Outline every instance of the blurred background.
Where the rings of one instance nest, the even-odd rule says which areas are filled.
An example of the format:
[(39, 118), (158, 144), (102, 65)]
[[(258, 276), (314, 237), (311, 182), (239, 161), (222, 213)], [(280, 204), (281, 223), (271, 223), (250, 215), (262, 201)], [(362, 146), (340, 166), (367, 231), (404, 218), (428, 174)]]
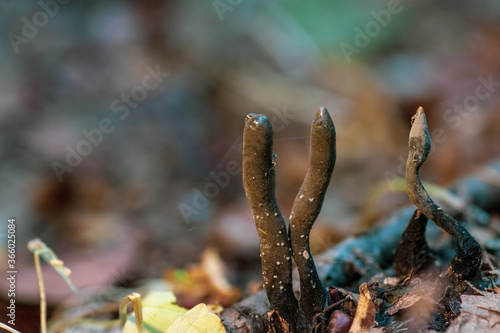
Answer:
[[(493, 0), (476, 3), (464, 1), (282, 1), (190, 0), (70, 1), (42, 0), (37, 2), (0, 0), (0, 176), (1, 264), (6, 265), (7, 218), (16, 217), (17, 304), (37, 304), (38, 294), (32, 258), (24, 245), (37, 236), (57, 252), (71, 270), (75, 286), (132, 285), (142, 279), (164, 277), (197, 262), (207, 248), (213, 249), (226, 268), (228, 281), (244, 290), (239, 296), (251, 293), (249, 282), (260, 280), (258, 237), (241, 183), (241, 138), (245, 116), (250, 112), (268, 114), (274, 125), (278, 200), (286, 217), (307, 170), (310, 124), (319, 105), (327, 107), (336, 125), (338, 147), (337, 162), (323, 209), (312, 235), (313, 252), (321, 252), (344, 238), (361, 231), (378, 218), (409, 202), (405, 194), (379, 190), (404, 173), (410, 119), (420, 105), (426, 110), (434, 149), (422, 171), (422, 178), (443, 187), (500, 154), (500, 3)], [(70, 291), (52, 270), (45, 270), (49, 302), (57, 305)]]

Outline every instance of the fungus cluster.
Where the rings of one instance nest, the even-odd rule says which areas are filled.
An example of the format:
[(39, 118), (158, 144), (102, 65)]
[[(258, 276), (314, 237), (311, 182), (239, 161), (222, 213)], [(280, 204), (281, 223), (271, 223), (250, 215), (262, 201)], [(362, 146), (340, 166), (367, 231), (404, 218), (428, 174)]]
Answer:
[[(336, 161), (336, 134), (334, 125), (326, 108), (322, 107), (317, 111), (311, 127), (311, 135), (309, 169), (292, 207), (289, 226), (286, 222), (275, 198), (275, 172), (276, 156), (273, 152), (273, 128), (271, 122), (265, 115), (251, 114), (246, 117), (243, 139), (243, 181), (245, 192), (251, 207), (260, 240), (260, 252), (265, 289), (272, 311), (269, 315), (268, 320), (273, 332), (283, 331), (283, 320), (290, 332), (303, 332), (315, 327), (319, 316), (321, 321), (323, 313), (332, 307), (326, 307), (328, 295), (318, 275), (310, 249), (309, 241), (310, 231), (321, 209)], [(480, 280), (480, 267), (482, 251), (478, 243), (465, 228), (449, 215), (444, 212), (431, 198), (420, 181), (419, 171), (429, 154), (431, 146), (424, 110), (420, 107), (412, 119), (412, 125), (409, 137), (409, 152), (406, 168), (406, 184), (409, 198), (417, 208), (410, 221), (396, 250), (394, 258), (394, 269), (399, 278), (405, 279), (434, 261), (425, 239), (426, 221), (431, 220), (451, 236), (456, 253), (449, 264), (448, 275), (458, 284), (469, 281), (475, 283)], [(300, 281), (300, 300), (296, 298), (292, 286), (292, 257), (297, 267)]]
[[(320, 107), (317, 112), (311, 128), (310, 165), (307, 174), (294, 202), (290, 218), (290, 225), (288, 229), (275, 197), (275, 169), (276, 157), (273, 152), (273, 130), (271, 122), (266, 116), (251, 114), (247, 116), (243, 138), (243, 182), (246, 194), (252, 210), (259, 236), (264, 286), (272, 309), (278, 311), (279, 315), (290, 325), (291, 331), (297, 332), (302, 331), (325, 306), (327, 293), (320, 280), (310, 251), (309, 240), (310, 231), (320, 211), (336, 160), (336, 135), (334, 125), (326, 108)], [(295, 296), (292, 287), (292, 256), (298, 268), (301, 292), (300, 305)]]

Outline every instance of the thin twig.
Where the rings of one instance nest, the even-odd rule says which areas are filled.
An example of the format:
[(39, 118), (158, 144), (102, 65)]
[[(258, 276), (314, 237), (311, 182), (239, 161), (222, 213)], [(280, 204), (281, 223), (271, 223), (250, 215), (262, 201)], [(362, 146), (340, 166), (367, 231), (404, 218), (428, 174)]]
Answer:
[(346, 297), (332, 304), (325, 308), (320, 312), (316, 314), (313, 318), (313, 321), (317, 319), (317, 317), (333, 309), (339, 305), (343, 303), (348, 300), (353, 300), (353, 299), (351, 295), (347, 295)]
[(40, 254), (38, 250), (34, 251), (34, 261), (37, 277), (39, 289), (40, 299), (40, 327), (41, 333), (47, 333), (47, 308), (45, 288), (41, 268), (39, 256)]
[(141, 295), (135, 292), (128, 296), (128, 297), (132, 302), (134, 314), (135, 314), (136, 325), (137, 327), (138, 333), (145, 333), (144, 329), (142, 311)]
[(1, 328), (12, 333), (22, 333), (12, 328), (7, 325), (0, 322), (0, 328)]
[(500, 316), (500, 311), (495, 309), (490, 308), (479, 305), (477, 305), (477, 307), (491, 312), (499, 316)]
[(485, 296), (485, 294), (472, 285), (469, 281), (465, 280), (465, 282), (473, 291), (474, 289), (474, 292), (482, 296)]
[(412, 268), (410, 272), (406, 278), (405, 278), (401, 284), (403, 286), (413, 277), (414, 269)]
[(139, 293), (133, 292), (133, 293), (123, 298), (120, 304), (119, 309), (120, 326), (123, 328), (126, 323), (128, 318), (127, 309), (128, 304), (132, 303), (132, 305), (135, 316), (136, 325), (138, 333), (145, 333), (144, 328), (142, 312), (142, 307), (141, 296)]

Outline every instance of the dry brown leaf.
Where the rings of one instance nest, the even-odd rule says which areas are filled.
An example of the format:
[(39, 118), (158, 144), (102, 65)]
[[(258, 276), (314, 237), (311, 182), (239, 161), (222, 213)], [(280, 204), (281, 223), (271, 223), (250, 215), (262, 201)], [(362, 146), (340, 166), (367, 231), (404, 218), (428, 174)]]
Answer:
[(355, 316), (350, 331), (355, 333), (360, 332), (365, 329), (369, 329), (371, 327), (375, 324), (375, 319), (376, 309), (369, 292), (367, 284), (363, 283), (359, 288), (360, 294), (357, 307)]
[(392, 306), (388, 308), (387, 313), (392, 316), (392, 315), (396, 314), (400, 310), (408, 308), (412, 306), (416, 303), (422, 298), (420, 295), (406, 293), (408, 294), (405, 294), (395, 302)]
[(241, 294), (241, 290), (231, 285), (227, 279), (226, 274), (226, 268), (224, 263), (217, 252), (212, 248), (208, 248), (203, 252), (200, 263), (189, 267), (182, 274), (186, 276), (178, 277), (175, 270), (166, 271), (166, 278), (178, 298), (178, 303), (186, 307), (191, 307), (201, 302), (210, 303), (216, 303), (225, 306), (230, 306), (240, 298)]
[(290, 333), (290, 330), (289, 325), (286, 320), (285, 320), (280, 316), (278, 311), (274, 310), (268, 313), (268, 320), (270, 324), (270, 331), (274, 333)]
[(461, 298), (462, 302), (460, 315), (453, 321), (447, 331), (449, 333), (460, 333), (473, 332), (477, 333), (482, 332), (489, 333), (498, 332), (500, 325), (500, 317), (497, 312), (500, 311), (500, 295), (483, 291), (484, 296), (478, 295), (462, 295)]

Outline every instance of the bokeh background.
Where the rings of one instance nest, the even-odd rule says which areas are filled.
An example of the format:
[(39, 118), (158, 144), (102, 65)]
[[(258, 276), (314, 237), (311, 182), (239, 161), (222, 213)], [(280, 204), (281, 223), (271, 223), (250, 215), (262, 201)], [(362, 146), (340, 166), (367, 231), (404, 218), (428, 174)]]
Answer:
[[(258, 238), (239, 174), (223, 176), (228, 167), (241, 168), (241, 136), (246, 113), (268, 114), (274, 122), (278, 201), (286, 217), (307, 170), (310, 124), (319, 105), (328, 107), (337, 128), (338, 158), (332, 181), (312, 238), (314, 252), (320, 252), (409, 201), (403, 193), (379, 189), (396, 177), (403, 177), (410, 119), (419, 105), (425, 108), (434, 144), (432, 154), (421, 173), (425, 180), (443, 186), (500, 154), (500, 3), (494, 0), (478, 2), (460, 1), (239, 1), (235, 0), (183, 1), (138, 0), (122, 1), (0, 1), (0, 196), (1, 244), (5, 244), (8, 217), (17, 218), (18, 304), (36, 304), (38, 293), (31, 256), (24, 245), (37, 236), (57, 252), (71, 270), (77, 287), (114, 284), (128, 285), (145, 278), (164, 276), (169, 269), (182, 268), (197, 261), (207, 247), (215, 249), (229, 270), (228, 280), (244, 289), (250, 281), (259, 280)], [(49, 300), (54, 305), (68, 294), (58, 276), (46, 269)], [(2, 245), (0, 262), (5, 266), (7, 247)]]

